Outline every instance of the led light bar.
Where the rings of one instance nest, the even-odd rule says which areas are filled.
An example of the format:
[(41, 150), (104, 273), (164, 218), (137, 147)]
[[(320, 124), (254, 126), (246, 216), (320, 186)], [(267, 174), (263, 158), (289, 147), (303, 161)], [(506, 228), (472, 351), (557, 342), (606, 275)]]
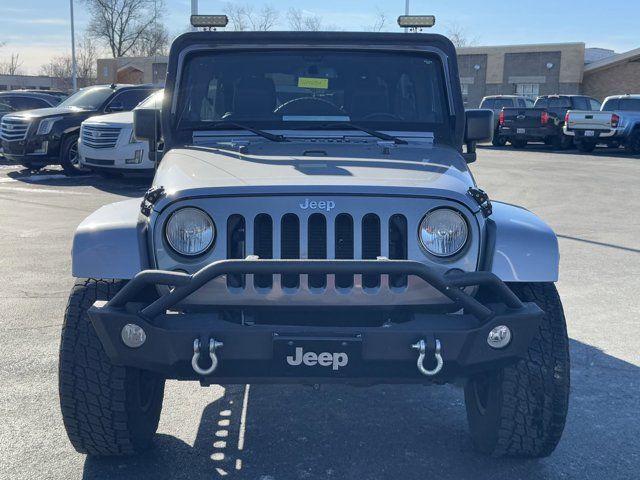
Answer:
[(191, 15), (190, 20), (192, 27), (212, 28), (221, 27), (226, 27), (228, 23), (228, 17), (225, 15)]
[(403, 28), (429, 28), (434, 26), (436, 21), (435, 16), (431, 15), (404, 15), (398, 17), (398, 25)]

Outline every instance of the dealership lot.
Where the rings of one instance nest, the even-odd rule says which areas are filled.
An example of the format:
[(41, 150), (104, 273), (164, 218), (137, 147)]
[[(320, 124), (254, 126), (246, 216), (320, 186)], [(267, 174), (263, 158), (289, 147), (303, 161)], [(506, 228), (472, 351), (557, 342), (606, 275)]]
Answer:
[(343, 479), (488, 478), (497, 479), (636, 478), (640, 467), (640, 423), (637, 418), (640, 401), (640, 229), (639, 159), (610, 154), (582, 155), (533, 147), (519, 153), (510, 149), (481, 149), (474, 171), (478, 184), (496, 199), (524, 205), (546, 220), (560, 237), (561, 259), (560, 292), (563, 298), (572, 344), (572, 402), (565, 436), (553, 456), (540, 461), (492, 460), (473, 453), (468, 435), (461, 389), (451, 386), (434, 388), (381, 386), (372, 388), (327, 386), (318, 391), (303, 386), (241, 386), (201, 388), (195, 384), (168, 383), (156, 448), (140, 458), (107, 460), (89, 459), (74, 452), (64, 435), (57, 398), (57, 348), (66, 298), (71, 284), (69, 252), (74, 228), (86, 215), (105, 203), (142, 195), (148, 185), (144, 179), (107, 180), (94, 176), (69, 178), (53, 167), (35, 175), (0, 160), (0, 213), (3, 227), (0, 231), (0, 299), (0, 370), (3, 384), (0, 393), (0, 479), (33, 478), (151, 478)]

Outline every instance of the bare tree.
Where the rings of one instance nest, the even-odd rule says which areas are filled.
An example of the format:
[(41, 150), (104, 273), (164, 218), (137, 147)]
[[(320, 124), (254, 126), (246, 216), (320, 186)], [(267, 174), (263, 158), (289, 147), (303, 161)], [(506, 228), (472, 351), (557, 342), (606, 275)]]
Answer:
[(152, 30), (157, 27), (163, 15), (165, 9), (164, 0), (84, 0), (90, 13), (91, 17), (88, 31), (93, 38), (105, 44), (110, 50), (114, 58), (125, 56), (131, 53), (139, 42)]
[[(76, 57), (78, 85), (81, 87), (85, 87), (94, 83), (96, 78), (96, 70), (97, 50), (90, 37), (85, 35), (80, 41), (76, 50)], [(63, 55), (52, 58), (49, 63), (40, 67), (40, 74), (55, 78), (57, 88), (68, 90), (72, 89), (72, 60), (71, 55)]]
[(459, 24), (453, 23), (446, 28), (446, 35), (452, 42), (456, 48), (461, 48), (476, 45), (478, 41), (477, 37), (470, 37), (466, 28)]
[(0, 74), (11, 75), (19, 75), (21, 72), (21, 68), (23, 64), (18, 53), (11, 53), (9, 58), (4, 60), (0, 61)]
[(369, 26), (364, 28), (367, 31), (380, 32), (386, 29), (387, 24), (389, 19), (386, 12), (379, 7), (376, 7), (375, 15), (376, 17), (375, 22)]
[(279, 13), (274, 7), (265, 4), (261, 8), (257, 10), (253, 7), (246, 4), (230, 3), (225, 3), (225, 12), (229, 18), (231, 24), (231, 28), (236, 31), (246, 31), (250, 30), (257, 31), (267, 31), (272, 29), (276, 24), (279, 17)]
[(150, 57), (155, 56), (164, 56), (168, 55), (169, 45), (170, 41), (169, 32), (165, 25), (158, 23), (150, 28), (141, 36), (139, 40), (132, 48), (130, 52), (132, 56), (146, 56)]
[(300, 9), (290, 8), (287, 13), (290, 28), (295, 31), (318, 31), (323, 30), (322, 19), (318, 16), (311, 14), (307, 14)]

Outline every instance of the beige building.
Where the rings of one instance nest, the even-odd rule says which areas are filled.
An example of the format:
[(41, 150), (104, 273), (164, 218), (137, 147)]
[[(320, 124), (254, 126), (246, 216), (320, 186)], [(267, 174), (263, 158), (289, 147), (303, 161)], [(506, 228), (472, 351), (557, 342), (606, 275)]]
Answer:
[(140, 84), (146, 83), (159, 84), (163, 84), (166, 77), (168, 58), (163, 56), (158, 56), (154, 57), (128, 57), (101, 59), (97, 59), (97, 84), (104, 84), (119, 83)]
[(599, 99), (603, 99), (609, 95), (628, 94), (640, 94), (640, 47), (622, 54), (616, 55), (597, 61), (585, 66), (582, 88), (583, 93)]

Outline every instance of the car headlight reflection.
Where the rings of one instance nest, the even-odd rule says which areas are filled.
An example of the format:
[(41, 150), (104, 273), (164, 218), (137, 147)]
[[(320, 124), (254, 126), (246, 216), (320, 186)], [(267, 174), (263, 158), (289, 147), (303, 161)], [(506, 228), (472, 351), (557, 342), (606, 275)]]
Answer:
[(215, 226), (213, 220), (204, 212), (198, 208), (186, 207), (178, 210), (174, 212), (166, 223), (165, 232), (167, 241), (172, 249), (181, 255), (190, 256), (195, 256), (200, 255), (207, 251), (214, 243), (216, 232)]
[(467, 242), (468, 234), (468, 228), (467, 223), (462, 215), (455, 210), (448, 208), (439, 208), (428, 213), (421, 222), (419, 230), (419, 239), (421, 244), (426, 251), (431, 254), (440, 257), (447, 257), (452, 256), (461, 251)]

